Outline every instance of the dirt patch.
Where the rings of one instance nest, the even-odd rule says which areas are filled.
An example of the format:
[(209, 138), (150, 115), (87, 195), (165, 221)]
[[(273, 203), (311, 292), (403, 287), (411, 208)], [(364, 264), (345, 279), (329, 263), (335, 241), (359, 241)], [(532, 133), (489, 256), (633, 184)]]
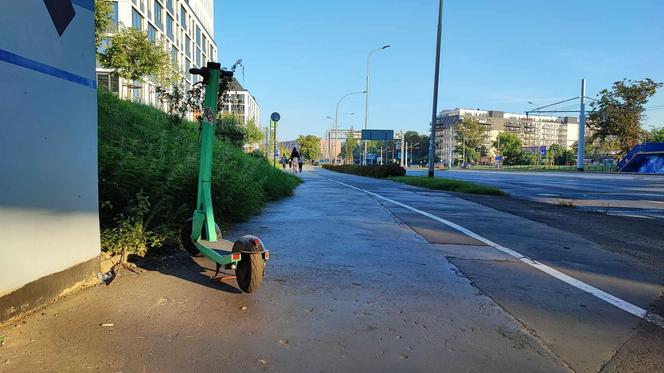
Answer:
[(552, 227), (577, 234), (589, 240), (600, 244), (604, 249), (627, 256), (649, 266), (653, 266), (659, 270), (664, 270), (664, 220), (643, 219), (603, 214), (543, 203), (506, 197), (456, 194), (459, 197), (492, 208), (548, 225)]

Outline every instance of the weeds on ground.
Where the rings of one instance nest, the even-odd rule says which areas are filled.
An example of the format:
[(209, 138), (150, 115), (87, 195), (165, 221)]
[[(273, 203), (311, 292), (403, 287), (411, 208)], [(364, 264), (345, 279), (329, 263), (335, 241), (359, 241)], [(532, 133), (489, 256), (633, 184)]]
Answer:
[(571, 200), (559, 199), (556, 203), (557, 206), (561, 207), (574, 208), (575, 206), (575, 204), (573, 200)]

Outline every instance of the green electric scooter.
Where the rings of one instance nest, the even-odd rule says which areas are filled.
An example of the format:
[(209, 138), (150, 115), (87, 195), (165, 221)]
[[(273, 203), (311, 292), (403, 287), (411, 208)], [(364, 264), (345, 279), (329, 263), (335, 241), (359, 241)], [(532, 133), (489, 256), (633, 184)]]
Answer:
[(214, 279), (218, 275), (221, 268), (235, 270), (238, 285), (243, 292), (252, 293), (258, 289), (262, 281), (266, 264), (269, 258), (269, 252), (259, 238), (251, 235), (244, 236), (235, 242), (228, 241), (221, 238), (221, 231), (215, 222), (212, 204), (211, 187), (212, 159), (215, 136), (214, 124), (217, 112), (218, 96), (220, 77), (232, 78), (233, 72), (221, 70), (219, 63), (208, 62), (207, 67), (190, 69), (189, 73), (202, 76), (202, 83), (205, 87), (205, 94), (200, 143), (201, 147), (196, 210), (191, 218), (186, 221), (181, 231), (181, 238), (183, 246), (192, 256), (202, 254), (217, 264)]

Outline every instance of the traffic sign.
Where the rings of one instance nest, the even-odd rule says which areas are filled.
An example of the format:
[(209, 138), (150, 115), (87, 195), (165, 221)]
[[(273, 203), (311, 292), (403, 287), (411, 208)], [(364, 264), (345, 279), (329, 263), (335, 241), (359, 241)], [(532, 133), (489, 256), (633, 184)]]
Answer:
[(394, 130), (362, 130), (361, 140), (380, 141), (386, 141), (393, 140), (394, 136)]
[(540, 149), (540, 153), (542, 156), (546, 156), (547, 151), (546, 146), (541, 146)]
[(271, 115), (271, 120), (275, 122), (278, 122), (280, 119), (280, 114), (277, 112), (273, 112)]
[(498, 154), (495, 158), (496, 161), (501, 161), (503, 160), (503, 156), (499, 155)]

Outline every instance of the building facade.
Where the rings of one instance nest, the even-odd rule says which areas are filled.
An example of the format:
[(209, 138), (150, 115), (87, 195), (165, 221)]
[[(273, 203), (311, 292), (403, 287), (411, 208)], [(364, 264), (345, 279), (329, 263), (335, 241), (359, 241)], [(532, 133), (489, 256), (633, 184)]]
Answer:
[(558, 144), (569, 149), (578, 139), (579, 122), (577, 117), (563, 117), (537, 116), (489, 110), (473, 110), (456, 108), (452, 110), (444, 110), (437, 116), (436, 131), (436, 153), (443, 163), (447, 164), (451, 159), (452, 163), (458, 157), (453, 153), (456, 145), (456, 126), (465, 119), (476, 119), (484, 129), (483, 145), (488, 149), (493, 149), (493, 144), (497, 139), (499, 133), (506, 132), (516, 134), (523, 142), (524, 147), (529, 148), (546, 146), (547, 150), (552, 144)]
[[(201, 78), (188, 72), (190, 68), (204, 66), (210, 61), (218, 62), (218, 48), (214, 40), (214, 0), (118, 0), (114, 2), (112, 19), (113, 23), (111, 34), (125, 28), (132, 28), (139, 29), (147, 33), (149, 39), (155, 43), (161, 42), (171, 55), (172, 60), (184, 79), (185, 88), (188, 89)], [(145, 82), (131, 81), (118, 78), (109, 70), (97, 65), (97, 77), (98, 85), (105, 87), (118, 94), (122, 98), (144, 103), (163, 108), (156, 91), (157, 83), (150, 78)]]
[(256, 126), (260, 127), (260, 108), (255, 98), (234, 78), (230, 85), (228, 93), (224, 99), (224, 103), (222, 108), (222, 112), (231, 113), (238, 116), (242, 121), (245, 126), (253, 119)]

